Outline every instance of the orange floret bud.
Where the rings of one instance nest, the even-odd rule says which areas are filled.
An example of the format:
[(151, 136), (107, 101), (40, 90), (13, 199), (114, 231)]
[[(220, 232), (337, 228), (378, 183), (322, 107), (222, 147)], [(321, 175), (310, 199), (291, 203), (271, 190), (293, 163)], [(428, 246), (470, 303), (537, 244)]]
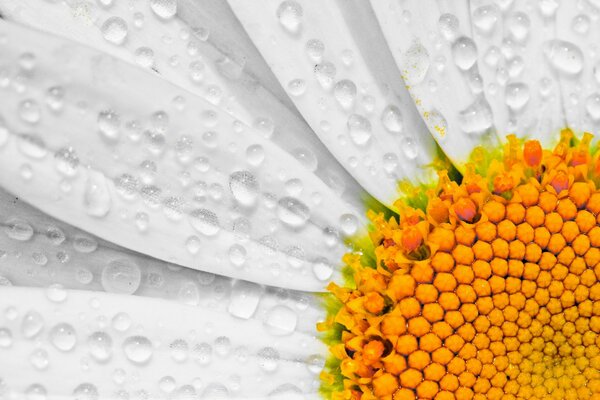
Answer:
[(467, 198), (461, 198), (454, 204), (453, 208), (458, 218), (462, 221), (469, 222), (473, 221), (477, 213), (477, 208), (475, 204), (471, 199)]
[(542, 158), (542, 154), (543, 154), (541, 145), (539, 141), (535, 140), (529, 140), (524, 143), (523, 158), (527, 166), (532, 167), (536, 167), (540, 165)]
[(417, 228), (411, 227), (407, 227), (402, 232), (402, 238), (401, 240), (403, 248), (409, 253), (419, 248), (423, 242), (423, 237)]

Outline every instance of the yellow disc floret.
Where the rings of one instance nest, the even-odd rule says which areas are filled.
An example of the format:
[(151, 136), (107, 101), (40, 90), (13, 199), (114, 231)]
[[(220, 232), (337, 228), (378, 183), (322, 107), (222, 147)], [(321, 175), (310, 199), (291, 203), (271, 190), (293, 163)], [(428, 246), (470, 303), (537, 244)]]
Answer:
[(427, 201), (417, 206), (415, 202), (399, 200), (396, 204), (399, 215), (370, 212), (372, 249), (346, 255), (344, 261), (351, 273), (350, 283), (345, 288), (332, 283), (327, 287), (337, 302), (329, 319), (318, 326), (328, 334), (331, 356), (322, 377), (328, 396), (335, 400), (470, 399), (600, 399), (600, 227), (599, 152), (590, 151), (591, 134), (586, 134), (578, 141), (565, 129), (555, 150), (543, 150), (539, 142), (532, 140), (522, 143), (510, 135), (503, 157), (478, 148), (461, 181), (452, 181), (446, 171), (439, 172), (439, 184), (427, 193)]

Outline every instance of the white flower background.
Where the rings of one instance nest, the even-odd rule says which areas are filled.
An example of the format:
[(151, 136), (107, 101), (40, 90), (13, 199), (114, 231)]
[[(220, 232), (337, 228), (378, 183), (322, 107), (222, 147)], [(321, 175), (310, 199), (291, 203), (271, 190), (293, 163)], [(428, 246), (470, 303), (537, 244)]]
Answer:
[(365, 232), (367, 200), (391, 207), (399, 194), (396, 181), (429, 182), (439, 147), (459, 169), (475, 145), (498, 145), (508, 132), (553, 144), (561, 127), (594, 132), (600, 123), (599, 2), (595, 0), (380, 0), (259, 0), (0, 0), (0, 291), (0, 399), (210, 399), (318, 399), (319, 375), (327, 353), (314, 328), (324, 315), (317, 296), (330, 280), (339, 280), (345, 239)]

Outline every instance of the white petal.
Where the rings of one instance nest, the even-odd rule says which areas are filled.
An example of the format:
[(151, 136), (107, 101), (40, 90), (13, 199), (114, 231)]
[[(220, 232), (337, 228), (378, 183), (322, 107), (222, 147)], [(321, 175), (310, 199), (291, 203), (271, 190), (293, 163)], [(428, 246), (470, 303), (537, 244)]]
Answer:
[[(158, 74), (163, 78), (212, 103), (225, 112), (249, 126), (255, 126), (279, 147), (300, 160), (318, 176), (347, 200), (360, 207), (359, 197), (362, 190), (356, 182), (335, 160), (295, 109), (287, 94), (283, 90), (225, 2), (213, 1), (200, 3), (180, 0), (176, 2), (177, 16), (164, 18), (153, 12), (147, 0), (135, 3), (115, 1), (104, 7), (102, 2), (41, 2), (37, 0), (0, 0), (0, 9), (7, 18), (87, 45)], [(116, 44), (106, 24), (116, 18), (126, 25), (126, 37)]]
[[(321, 290), (326, 280), (337, 275), (333, 270), (346, 250), (337, 234), (353, 234), (360, 223), (362, 212), (339, 198), (336, 192), (298, 161), (266, 139), (257, 131), (221, 112), (214, 106), (125, 63), (75, 44), (2, 22), (2, 61), (3, 68), (1, 112), (10, 133), (0, 149), (1, 185), (50, 215), (125, 247), (163, 260), (198, 269), (266, 284), (305, 290)], [(233, 246), (245, 247), (246, 261), (240, 268), (230, 264), (224, 268)], [(24, 65), (23, 54), (33, 55), (33, 65)], [(290, 263), (289, 253), (297, 255), (304, 263)], [(241, 178), (234, 173), (248, 170)], [(251, 223), (249, 235), (243, 227)]]
[(316, 323), (324, 318), (319, 300), (307, 293), (264, 286), (178, 266), (127, 250), (47, 216), (6, 192), (0, 190), (0, 208), (2, 212), (0, 238), (0, 285), (26, 286), (55, 288), (76, 289), (161, 298), (246, 319), (252, 319), (271, 326), (274, 321), (281, 320), (289, 322), (283, 328), (282, 333), (301, 332), (314, 332)]
[(375, 17), (365, 2), (308, 2), (301, 4), (295, 1), (249, 1), (230, 0), (229, 4), (283, 86), (288, 88), (294, 102), (304, 117), (323, 142), (368, 192), (389, 206), (397, 197), (396, 180), (409, 179), (415, 182), (428, 178), (428, 171), (422, 167), (431, 162), (435, 155), (435, 146), (415, 109), (394, 65), (382, 36), (375, 26)]
[(0, 389), (5, 396), (18, 398), (46, 393), (48, 399), (70, 398), (107, 399), (122, 396), (137, 398), (163, 398), (175, 395), (184, 398), (222, 399), (232, 397), (244, 399), (308, 399), (317, 398), (319, 364), (325, 347), (312, 336), (295, 333), (287, 336), (275, 336), (258, 321), (246, 321), (204, 309), (198, 309), (160, 300), (108, 294), (68, 290), (59, 298), (41, 289), (2, 287), (0, 291), (0, 306), (4, 311), (0, 317), (0, 352), (3, 360), (0, 364)]

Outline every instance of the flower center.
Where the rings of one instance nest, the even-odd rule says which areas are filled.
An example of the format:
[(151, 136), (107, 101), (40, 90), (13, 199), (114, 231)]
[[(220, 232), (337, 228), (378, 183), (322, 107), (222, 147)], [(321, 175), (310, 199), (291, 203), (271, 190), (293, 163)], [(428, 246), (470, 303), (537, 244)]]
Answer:
[(372, 248), (363, 254), (351, 253), (344, 260), (351, 272), (351, 278), (345, 288), (332, 283), (328, 288), (338, 302), (330, 307), (330, 318), (318, 327), (325, 332), (331, 355), (326, 371), (322, 375), (324, 392), (334, 400), (409, 399), (592, 399), (600, 394), (600, 192), (597, 188), (600, 176), (599, 152), (590, 151), (591, 134), (586, 134), (578, 142), (569, 130), (564, 130), (554, 151), (544, 150), (537, 141), (520, 142), (511, 135), (503, 154), (476, 149), (461, 181), (453, 181), (442, 170), (438, 185), (427, 193), (427, 202), (421, 209), (408, 206), (409, 201), (398, 201), (399, 217), (370, 212)]

